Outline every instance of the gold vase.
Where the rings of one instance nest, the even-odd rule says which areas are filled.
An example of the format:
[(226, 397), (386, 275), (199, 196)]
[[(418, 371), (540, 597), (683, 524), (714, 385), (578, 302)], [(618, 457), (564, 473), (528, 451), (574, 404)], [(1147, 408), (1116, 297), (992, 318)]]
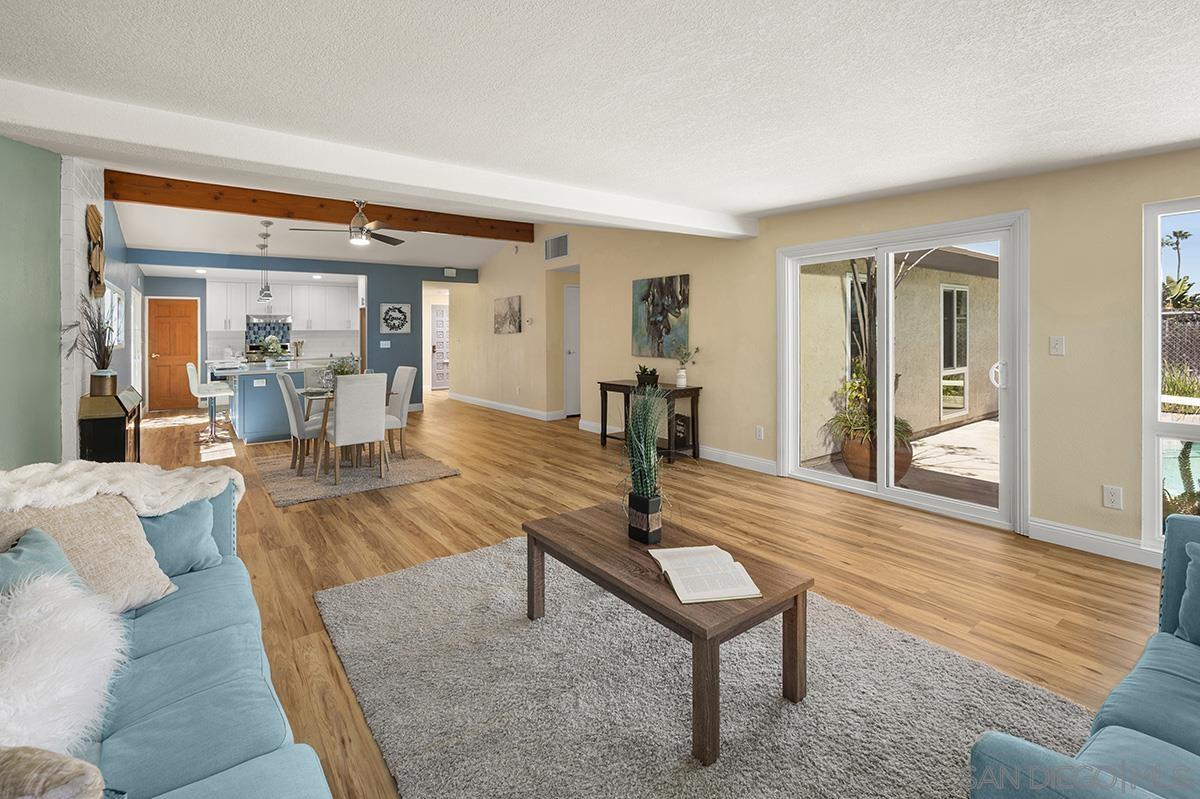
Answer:
[(91, 396), (111, 396), (117, 394), (117, 373), (111, 370), (99, 370), (92, 373), (90, 377), (90, 387), (89, 392)]

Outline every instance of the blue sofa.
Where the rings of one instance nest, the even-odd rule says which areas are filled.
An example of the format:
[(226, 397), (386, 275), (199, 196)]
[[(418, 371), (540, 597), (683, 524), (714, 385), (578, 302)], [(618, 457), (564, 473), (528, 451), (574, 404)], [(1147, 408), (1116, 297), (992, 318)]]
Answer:
[[(236, 797), (244, 799), (327, 799), (331, 796), (319, 759), (309, 746), (294, 743), (290, 726), (271, 682), (269, 664), (262, 645), (260, 619), (246, 568), (236, 555), (236, 517), (232, 485), (211, 501), (213, 513), (212, 533), (221, 557), (219, 565), (170, 576), (179, 590), (126, 615), (130, 660), (113, 679), (102, 735), (87, 756), (99, 766), (109, 788), (126, 792), (130, 799), (201, 799), (207, 797)], [(157, 519), (170, 525), (172, 513)]]
[(1162, 568), (1159, 629), (1149, 640), (1134, 670), (1112, 691), (1097, 714), (1088, 740), (1073, 758), (1002, 733), (988, 732), (974, 745), (971, 755), (972, 799), (1195, 799), (1200, 796), (1200, 647), (1175, 636), (1189, 559), (1184, 546), (1189, 542), (1200, 542), (1200, 517), (1175, 515), (1168, 518)]

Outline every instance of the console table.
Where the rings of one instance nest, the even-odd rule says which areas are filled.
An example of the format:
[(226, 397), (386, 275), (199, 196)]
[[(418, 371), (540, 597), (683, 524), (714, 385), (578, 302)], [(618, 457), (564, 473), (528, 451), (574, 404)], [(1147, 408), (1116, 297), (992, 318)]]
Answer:
[[(659, 451), (666, 456), (668, 462), (673, 462), (675, 454), (688, 455), (694, 458), (699, 459), (699, 439), (698, 406), (701, 386), (676, 387), (672, 384), (658, 383), (658, 389), (666, 394), (667, 410), (667, 435), (665, 439), (660, 438)], [(623, 409), (622, 426), (623, 431), (627, 425), (631, 395), (638, 387), (637, 380), (614, 380), (610, 381), (599, 381), (601, 407), (600, 430), (600, 446), (606, 446), (608, 438), (624, 440), (624, 435), (608, 434), (608, 393), (613, 392), (622, 394)], [(690, 450), (677, 448), (675, 430), (675, 404), (678, 399), (690, 399), (690, 421), (691, 443)]]

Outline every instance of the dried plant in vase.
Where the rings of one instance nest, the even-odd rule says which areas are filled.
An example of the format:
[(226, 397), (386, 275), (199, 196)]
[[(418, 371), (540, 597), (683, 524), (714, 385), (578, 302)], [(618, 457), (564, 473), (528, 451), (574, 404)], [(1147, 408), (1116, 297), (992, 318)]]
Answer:
[(90, 379), (90, 392), (92, 396), (114, 395), (116, 391), (116, 372), (110, 368), (116, 341), (115, 327), (107, 315), (102, 300), (94, 299), (85, 293), (81, 293), (78, 306), (79, 320), (60, 329), (63, 334), (74, 333), (74, 339), (65, 355), (70, 357), (79, 352), (95, 366)]
[(700, 351), (700, 347), (689, 348), (681, 342), (676, 342), (671, 351), (671, 355), (679, 364), (676, 376), (676, 388), (685, 388), (687, 385), (687, 378), (686, 367), (695, 364), (695, 357)]
[(658, 451), (658, 431), (666, 416), (667, 392), (656, 387), (645, 387), (632, 394), (626, 428), (625, 452), (629, 469), (628, 519), (628, 532), (630, 537), (644, 544), (655, 544), (661, 540), (661, 515), (662, 501), (660, 481), (661, 458)]

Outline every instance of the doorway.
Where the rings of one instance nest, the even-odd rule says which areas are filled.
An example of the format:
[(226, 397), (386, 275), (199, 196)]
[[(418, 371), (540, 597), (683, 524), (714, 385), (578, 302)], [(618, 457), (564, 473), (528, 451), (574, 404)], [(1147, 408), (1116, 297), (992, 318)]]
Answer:
[(431, 342), (430, 353), (431, 361), (430, 384), (431, 390), (442, 390), (449, 389), (450, 383), (449, 334), (449, 304), (431, 304), (430, 329)]
[(580, 396), (580, 286), (576, 284), (568, 284), (563, 287), (563, 371), (564, 413), (568, 417), (581, 415)]
[(152, 297), (147, 300), (148, 406), (150, 410), (197, 408), (198, 401), (191, 392), (186, 367), (189, 362), (196, 363), (199, 369), (199, 314), (200, 302), (198, 298), (166, 298)]
[(784, 249), (779, 252), (780, 324), (780, 474), (881, 496), (891, 501), (1023, 532), (1028, 514), (1024, 393), (1025, 322), (1020, 298), (1026, 296), (1025, 215), (1020, 213)]

